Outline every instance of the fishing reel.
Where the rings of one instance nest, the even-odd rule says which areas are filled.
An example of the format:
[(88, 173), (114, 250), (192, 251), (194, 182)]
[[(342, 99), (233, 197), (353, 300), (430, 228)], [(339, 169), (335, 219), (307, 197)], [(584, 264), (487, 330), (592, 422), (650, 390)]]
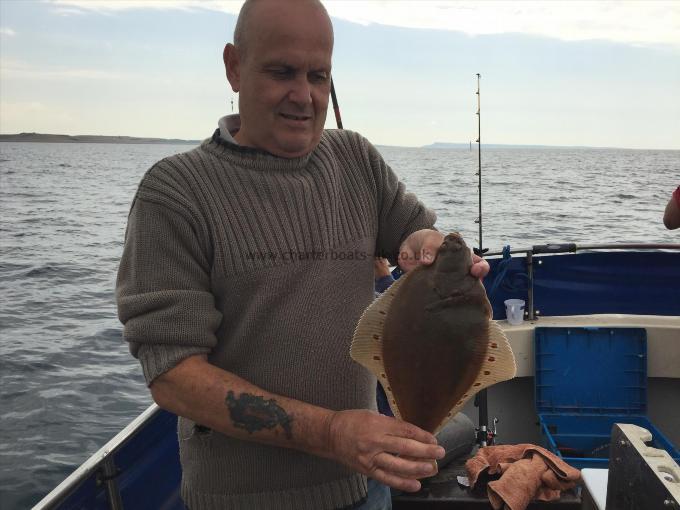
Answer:
[(487, 425), (482, 425), (478, 428), (475, 429), (477, 434), (476, 441), (479, 447), (493, 446), (495, 443), (495, 439), (497, 435), (497, 424), (499, 420), (497, 417), (493, 417), (493, 424), (491, 430), (487, 429)]

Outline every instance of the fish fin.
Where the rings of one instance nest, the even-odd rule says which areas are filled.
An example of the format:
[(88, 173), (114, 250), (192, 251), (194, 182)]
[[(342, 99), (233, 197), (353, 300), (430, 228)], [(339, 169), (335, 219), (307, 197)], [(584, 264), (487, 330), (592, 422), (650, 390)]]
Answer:
[(512, 379), (516, 374), (516, 361), (508, 340), (503, 330), (496, 321), (489, 320), (488, 345), (486, 355), (475, 380), (471, 386), (449, 412), (435, 430), (435, 435), (451, 419), (458, 413), (469, 399), (481, 390), (499, 382)]
[(385, 371), (382, 348), (382, 338), (384, 323), (397, 290), (407, 279), (410, 273), (406, 273), (396, 281), (364, 311), (356, 327), (350, 349), (350, 357), (373, 373), (384, 388), (391, 409), (396, 418), (401, 419), (401, 415), (399, 411)]

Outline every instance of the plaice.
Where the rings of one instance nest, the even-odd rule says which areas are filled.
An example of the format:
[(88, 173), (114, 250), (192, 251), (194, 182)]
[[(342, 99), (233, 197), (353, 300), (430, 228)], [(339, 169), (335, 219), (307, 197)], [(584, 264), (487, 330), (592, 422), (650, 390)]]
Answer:
[(433, 433), (438, 432), (463, 406), (477, 392), (500, 381), (511, 379), (516, 373), (515, 360), (507, 338), (497, 323), (491, 320), (492, 312), (482, 282), (468, 273), (472, 264), (471, 253), (459, 233), (446, 235), (433, 265), (419, 267), (404, 275), (366, 309), (358, 323), (350, 350), (351, 357), (374, 373), (384, 388), (394, 415)]

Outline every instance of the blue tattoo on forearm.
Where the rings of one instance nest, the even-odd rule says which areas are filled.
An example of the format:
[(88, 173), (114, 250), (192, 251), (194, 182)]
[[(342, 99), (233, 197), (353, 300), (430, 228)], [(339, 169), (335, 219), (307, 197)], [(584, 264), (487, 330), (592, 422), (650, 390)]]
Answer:
[(237, 398), (232, 391), (229, 391), (226, 397), (225, 402), (229, 410), (233, 425), (238, 428), (244, 429), (250, 433), (265, 429), (271, 430), (280, 425), (284, 431), (287, 439), (292, 439), (292, 417), (288, 415), (282, 407), (278, 405), (274, 399), (265, 400), (262, 396), (256, 396), (246, 393), (241, 393)]

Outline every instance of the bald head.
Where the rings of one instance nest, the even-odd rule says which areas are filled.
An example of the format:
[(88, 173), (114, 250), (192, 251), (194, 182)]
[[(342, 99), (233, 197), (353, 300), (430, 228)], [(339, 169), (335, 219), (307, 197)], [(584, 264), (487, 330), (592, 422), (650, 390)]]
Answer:
[(319, 0), (246, 0), (242, 6), (235, 26), (233, 38), (233, 43), (237, 50), (241, 59), (245, 58), (250, 38), (258, 32), (258, 21), (259, 11), (263, 11), (275, 5), (279, 8), (284, 4), (288, 4), (285, 9), (311, 9), (310, 13), (316, 10), (321, 16), (328, 27), (331, 39), (333, 39), (333, 29), (331, 21), (327, 11), (323, 5)]
[(240, 13), (235, 34), (235, 43), (225, 45), (223, 56), (227, 77), (233, 91), (239, 93), (240, 130), (233, 135), (238, 144), (266, 151), (276, 156), (288, 158), (300, 157), (314, 150), (322, 136), (327, 110), (330, 91), (333, 43), (332, 25), (325, 9), (318, 0), (247, 0)]

